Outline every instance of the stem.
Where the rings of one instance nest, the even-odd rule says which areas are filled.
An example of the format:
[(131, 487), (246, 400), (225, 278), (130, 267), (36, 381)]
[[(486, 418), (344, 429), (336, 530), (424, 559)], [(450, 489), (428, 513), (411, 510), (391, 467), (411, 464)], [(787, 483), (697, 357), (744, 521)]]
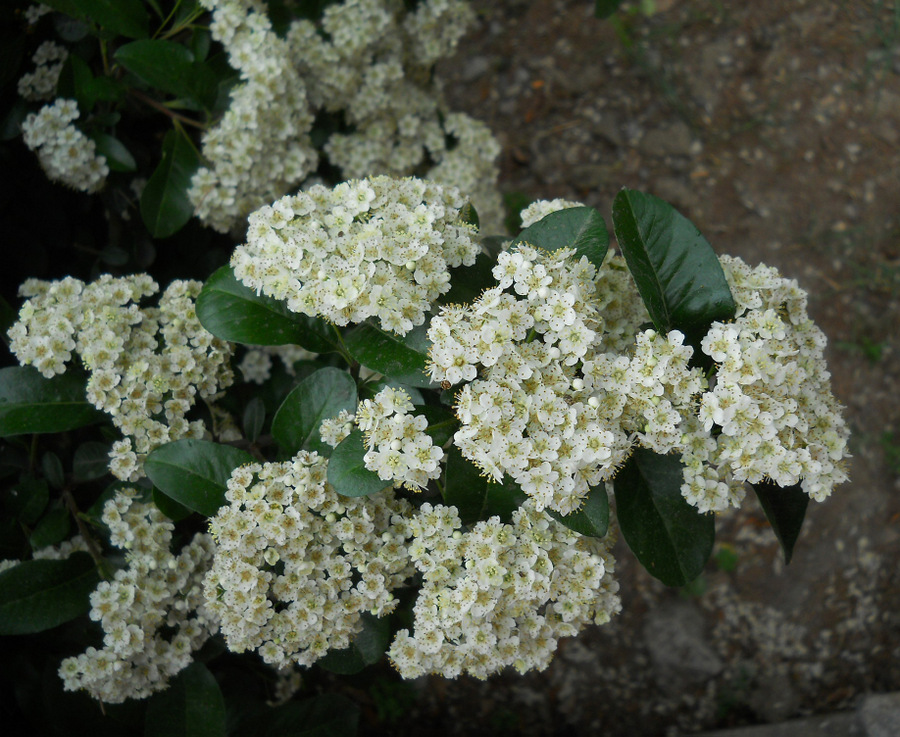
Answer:
[(104, 580), (110, 580), (112, 576), (107, 567), (106, 561), (102, 557), (100, 550), (90, 531), (84, 521), (72, 494), (67, 488), (62, 491), (62, 497), (64, 502), (76, 524), (80, 535), (85, 541), (88, 551), (101, 575)]
[(205, 131), (206, 125), (178, 113), (174, 111), (143, 93), (138, 90), (131, 88), (129, 92), (147, 105), (161, 112), (176, 121), (195, 127)]

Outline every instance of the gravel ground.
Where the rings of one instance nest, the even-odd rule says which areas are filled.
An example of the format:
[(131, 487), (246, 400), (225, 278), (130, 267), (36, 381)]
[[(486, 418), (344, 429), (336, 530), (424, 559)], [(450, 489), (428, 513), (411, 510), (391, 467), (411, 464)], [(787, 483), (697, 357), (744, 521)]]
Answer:
[(759, 0), (753, 3), (657, 0), (654, 15), (621, 12), (618, 25), (593, 19), (590, 0), (475, 0), (480, 20), (455, 57), (441, 68), (449, 104), (489, 123), (503, 144), (501, 187), (512, 206), (540, 198), (565, 197), (593, 205), (606, 215), (620, 186), (643, 189), (669, 200), (696, 223), (718, 251), (777, 266), (810, 292), (810, 313), (831, 339), (828, 356), (836, 395), (845, 405), (854, 434), (851, 479), (823, 504), (812, 503), (791, 564), (786, 568), (761, 511), (749, 498), (744, 510), (721, 517), (715, 554), (702, 578), (687, 590), (667, 590), (643, 572), (623, 546), (618, 551), (624, 613), (614, 622), (563, 644), (550, 670), (522, 678), (506, 674), (489, 680), (423, 681), (415, 706), (391, 727), (390, 734), (545, 734), (666, 735), (765, 722), (850, 708), (862, 694), (900, 689), (900, 362), (898, 358), (900, 259), (900, 3), (857, 0)]

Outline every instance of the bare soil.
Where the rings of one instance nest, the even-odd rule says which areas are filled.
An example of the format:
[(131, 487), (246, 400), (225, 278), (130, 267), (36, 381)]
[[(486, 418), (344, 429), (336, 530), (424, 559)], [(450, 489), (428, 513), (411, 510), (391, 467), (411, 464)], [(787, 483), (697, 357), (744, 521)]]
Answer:
[(828, 357), (835, 393), (844, 404), (853, 430), (851, 479), (822, 504), (812, 503), (792, 561), (787, 568), (761, 511), (749, 497), (742, 511), (721, 516), (715, 555), (701, 579), (685, 591), (668, 590), (644, 573), (621, 543), (618, 567), (624, 610), (614, 623), (564, 643), (548, 671), (523, 677), (503, 675), (488, 680), (422, 681), (415, 706), (394, 724), (391, 734), (630, 735), (670, 735), (848, 709), (861, 694), (900, 689), (900, 235), (900, 8), (894, 0), (760, 0), (750, 3), (656, 0), (654, 15), (620, 11), (617, 23), (593, 19), (591, 0), (497, 0), (474, 3), (479, 12), (477, 27), (442, 70), (449, 106), (487, 122), (503, 143), (501, 187), (512, 206), (557, 196), (580, 200), (606, 214), (622, 185), (651, 192), (672, 202), (699, 227), (717, 251), (776, 266), (810, 292), (810, 313), (830, 338)]

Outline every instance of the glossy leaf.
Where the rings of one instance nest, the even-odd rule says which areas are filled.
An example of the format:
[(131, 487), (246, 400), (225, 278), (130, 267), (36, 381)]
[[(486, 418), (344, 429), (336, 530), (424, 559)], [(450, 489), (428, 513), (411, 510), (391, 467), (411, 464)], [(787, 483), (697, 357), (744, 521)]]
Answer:
[(392, 485), (392, 481), (386, 481), (379, 478), (378, 474), (365, 468), (363, 457), (366, 452), (363, 435), (360, 430), (355, 430), (333, 450), (328, 463), (327, 480), (340, 495), (355, 497), (366, 496), (380, 491)]
[(781, 487), (768, 479), (759, 483), (751, 484), (763, 510), (782, 548), (786, 564), (790, 563), (795, 545), (801, 531), (810, 497), (804, 492), (799, 484), (788, 487)]
[(605, 483), (591, 488), (586, 499), (578, 511), (565, 516), (551, 510), (547, 510), (552, 517), (570, 529), (583, 535), (600, 538), (607, 534), (609, 521), (609, 501)]
[(656, 197), (633, 190), (624, 189), (616, 196), (613, 207), (613, 222), (620, 247), (656, 329), (663, 334), (674, 329), (682, 331), (694, 347), (712, 322), (731, 319), (735, 315), (736, 306), (718, 259), (712, 248), (696, 227), (669, 204)]
[(212, 274), (203, 286), (196, 303), (197, 316), (203, 326), (214, 335), (224, 340), (251, 345), (280, 345), (295, 344), (313, 352), (324, 353), (335, 350), (336, 335), (333, 328), (323, 321), (289, 311), (285, 303), (257, 293), (235, 278), (233, 270), (229, 265), (225, 265)]
[(184, 132), (177, 130), (171, 130), (166, 134), (163, 143), (161, 160), (144, 188), (141, 198), (141, 212), (143, 221), (154, 238), (164, 238), (172, 235), (183, 227), (193, 215), (193, 207), (187, 195), (191, 182), (191, 178), (199, 166), (200, 161), (196, 150)]
[(470, 525), (496, 515), (504, 522), (509, 522), (513, 513), (525, 499), (526, 495), (516, 483), (505, 475), (502, 483), (498, 483), (486, 476), (472, 463), (463, 457), (459, 449), (454, 446), (447, 452), (447, 457), (444, 490), (444, 502), (457, 508), (462, 524)]
[(110, 135), (105, 133), (96, 133), (92, 137), (96, 145), (96, 152), (105, 157), (110, 170), (122, 172), (131, 172), (136, 171), (137, 167), (135, 159), (122, 142)]
[(510, 246), (511, 249), (523, 243), (552, 252), (562, 248), (575, 248), (577, 260), (584, 255), (598, 270), (602, 264), (608, 249), (609, 235), (604, 219), (598, 211), (590, 207), (574, 207), (551, 213), (522, 231)]
[(197, 63), (191, 50), (181, 43), (158, 39), (146, 39), (127, 44), (119, 48), (114, 55), (115, 60), (130, 72), (150, 86), (172, 95), (197, 103), (202, 109), (210, 109), (215, 103), (218, 82), (214, 73), (205, 64)]
[(149, 701), (145, 721), (144, 737), (224, 737), (226, 733), (226, 711), (224, 698), (216, 680), (204, 664), (195, 661), (176, 676), (165, 690), (157, 694)]
[(56, 10), (76, 18), (89, 20), (108, 31), (131, 38), (145, 38), (148, 34), (149, 15), (141, 0), (47, 0), (45, 4)]
[(99, 581), (99, 576), (89, 555), (80, 551), (63, 560), (31, 560), (22, 562), (0, 573), (0, 635), (12, 635), (27, 634), (45, 631), (86, 613), (90, 608), (89, 596)]
[(251, 399), (247, 404), (244, 410), (243, 419), (243, 426), (244, 434), (251, 443), (255, 443), (263, 429), (266, 415), (265, 403), (261, 397), (257, 396)]
[(241, 449), (204, 440), (190, 438), (168, 443), (157, 448), (147, 455), (144, 466), (146, 474), (157, 488), (166, 495), (188, 508), (206, 516), (212, 516), (225, 501), (226, 482), (234, 469), (244, 464), (254, 462), (253, 456)]
[(14, 366), (0, 369), (0, 437), (31, 433), (50, 433), (67, 431), (99, 421), (104, 417), (86, 400), (86, 382), (73, 370), (47, 380), (32, 366)]
[(362, 630), (353, 637), (351, 644), (348, 648), (329, 652), (317, 663), (327, 670), (342, 675), (350, 675), (361, 672), (366, 666), (376, 663), (382, 658), (389, 644), (391, 635), (388, 617), (380, 618), (364, 612), (361, 617)]
[(423, 325), (415, 328), (404, 336), (384, 331), (372, 325), (364, 323), (353, 328), (344, 335), (344, 343), (351, 356), (362, 365), (391, 379), (415, 387), (434, 387), (426, 371), (429, 342), (427, 338), (427, 326)]
[(699, 576), (712, 551), (715, 534), (714, 518), (712, 514), (702, 515), (681, 496), (682, 464), (678, 458), (668, 455), (661, 455), (639, 447), (614, 477), (614, 487), (618, 518), (623, 536), (631, 549), (648, 572), (668, 586), (682, 586)]
[(102, 477), (108, 473), (110, 444), (92, 441), (81, 444), (76, 450), (73, 459), (73, 476), (76, 481), (81, 482), (94, 480)]
[(183, 520), (192, 514), (192, 510), (186, 507), (165, 494), (155, 487), (152, 491), (152, 500), (155, 506), (168, 518), (176, 522)]
[(354, 413), (357, 405), (356, 383), (348, 372), (332, 367), (324, 367), (307, 377), (290, 392), (275, 414), (272, 424), (272, 434), (283, 450), (292, 455), (301, 450), (315, 451), (327, 456), (331, 454), (333, 448), (320, 440), (319, 428), (323, 420), (336, 416), (342, 409)]

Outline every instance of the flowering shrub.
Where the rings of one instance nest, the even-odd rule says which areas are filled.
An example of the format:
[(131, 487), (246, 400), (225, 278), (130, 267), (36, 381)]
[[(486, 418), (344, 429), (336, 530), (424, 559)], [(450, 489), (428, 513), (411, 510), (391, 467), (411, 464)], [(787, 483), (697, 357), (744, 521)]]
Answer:
[[(170, 734), (200, 723), (208, 734), (226, 734), (225, 692), (234, 734), (272, 734), (287, 724), (337, 735), (354, 734), (358, 708), (334, 694), (263, 708), (321, 688), (321, 670), (345, 675), (376, 671), (387, 662), (402, 679), (544, 670), (562, 639), (607, 622), (621, 610), (613, 549), (620, 536), (646, 570), (669, 586), (684, 586), (701, 573), (713, 549), (715, 514), (756, 495), (789, 562), (810, 500), (822, 501), (846, 478), (847, 430), (822, 356), (826, 338), (807, 316), (805, 292), (774, 269), (718, 255), (687, 219), (653, 195), (622, 189), (613, 205), (614, 251), (603, 214), (572, 200), (537, 201), (522, 211), (523, 230), (513, 238), (485, 236), (499, 219), (493, 162), (498, 146), (482, 124), (444, 110), (430, 74), (435, 61), (451, 52), (472, 12), (458, 0), (316, 2), (286, 20), (253, 0), (158, 3), (54, 0), (54, 15), (38, 5), (24, 15), (31, 27), (63, 29), (101, 47), (101, 58), (43, 40), (17, 90), (28, 104), (48, 103), (36, 113), (21, 105), (23, 138), (50, 177), (89, 193), (132, 184), (149, 160), (155, 167), (140, 195), (143, 222), (155, 238), (173, 234), (193, 215), (219, 232), (240, 232), (242, 242), (205, 281), (177, 277), (163, 289), (148, 273), (24, 281), (6, 336), (17, 365), (0, 369), (0, 472), (13, 479), (1, 499), (7, 515), (0, 566), (0, 635), (23, 636), (18, 666), (30, 656), (28, 642), (47, 642), (49, 700), (93, 698), (134, 731)], [(136, 158), (116, 135), (129, 129), (127, 97), (174, 121), (158, 152), (144, 147)], [(148, 6), (161, 16), (151, 39)]]

